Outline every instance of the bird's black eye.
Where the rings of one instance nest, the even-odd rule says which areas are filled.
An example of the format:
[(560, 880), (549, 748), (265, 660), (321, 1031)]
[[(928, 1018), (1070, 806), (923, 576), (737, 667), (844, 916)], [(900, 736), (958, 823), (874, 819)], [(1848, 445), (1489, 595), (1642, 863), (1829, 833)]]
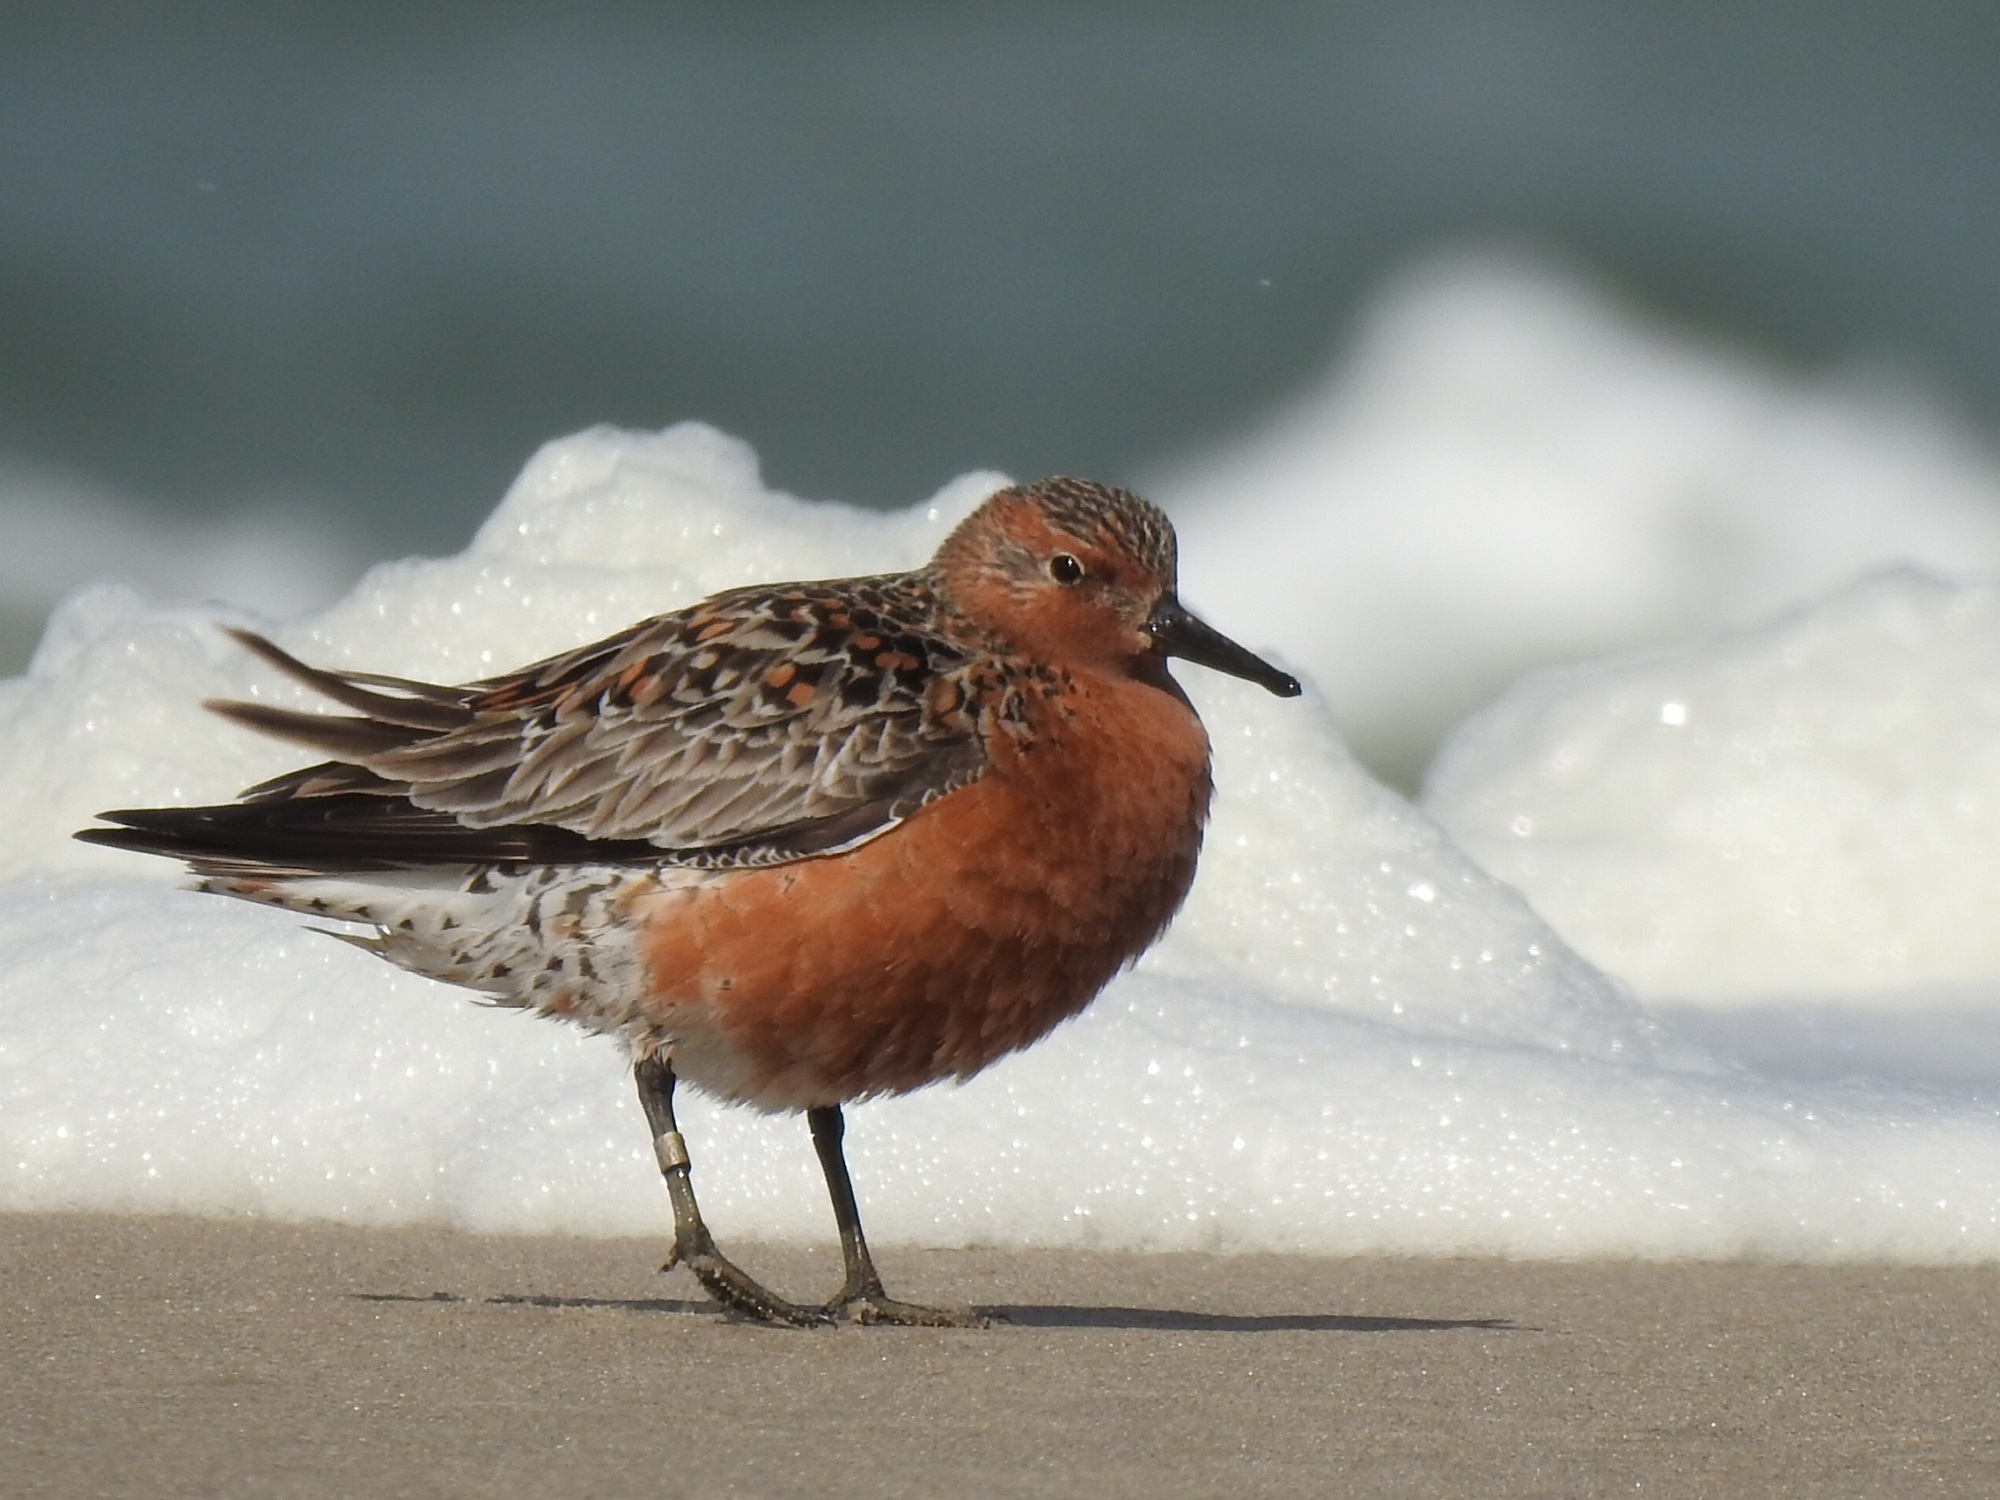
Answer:
[(1065, 553), (1059, 553), (1049, 560), (1048, 569), (1051, 577), (1059, 584), (1069, 586), (1081, 582), (1085, 575), (1085, 569), (1075, 556)]

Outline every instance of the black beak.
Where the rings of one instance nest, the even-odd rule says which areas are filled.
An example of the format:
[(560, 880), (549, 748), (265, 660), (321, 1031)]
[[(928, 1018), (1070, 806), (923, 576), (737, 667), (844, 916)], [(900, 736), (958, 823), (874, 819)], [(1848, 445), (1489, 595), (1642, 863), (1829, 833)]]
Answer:
[(1162, 655), (1179, 657), (1257, 684), (1280, 697), (1297, 697), (1302, 689), (1296, 678), (1283, 672), (1211, 628), (1187, 610), (1171, 591), (1160, 596), (1144, 627)]

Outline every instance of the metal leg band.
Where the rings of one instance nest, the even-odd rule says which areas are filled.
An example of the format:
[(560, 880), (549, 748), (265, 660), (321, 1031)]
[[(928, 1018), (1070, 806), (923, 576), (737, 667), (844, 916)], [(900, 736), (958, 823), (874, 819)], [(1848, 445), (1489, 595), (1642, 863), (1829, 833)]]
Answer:
[(677, 1130), (669, 1130), (656, 1136), (653, 1143), (657, 1161), (663, 1172), (690, 1168), (691, 1162), (682, 1134)]

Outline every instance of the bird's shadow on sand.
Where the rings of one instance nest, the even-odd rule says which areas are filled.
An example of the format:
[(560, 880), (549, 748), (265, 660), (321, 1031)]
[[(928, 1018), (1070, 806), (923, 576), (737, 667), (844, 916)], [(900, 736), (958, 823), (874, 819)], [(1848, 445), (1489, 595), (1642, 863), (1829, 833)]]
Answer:
[[(1026, 1328), (1252, 1333), (1299, 1332), (1394, 1333), (1468, 1330), (1533, 1332), (1504, 1318), (1452, 1319), (1324, 1313), (1262, 1314), (1225, 1314), (1172, 1309), (1056, 1304), (1011, 1304), (979, 1307), (999, 1325)], [(709, 1301), (666, 1298), (617, 1298), (539, 1294), (497, 1294), (474, 1299), (447, 1291), (427, 1294), (391, 1293), (350, 1293), (355, 1300), (377, 1303), (451, 1304), (477, 1301), (487, 1305), (598, 1309), (671, 1314), (716, 1314), (719, 1310)]]
[(1523, 1331), (1507, 1319), (1445, 1319), (1329, 1313), (1257, 1314), (1230, 1314), (1136, 1307), (1039, 1304), (1035, 1305), (997, 1305), (980, 1309), (999, 1320), (1020, 1327), (1246, 1333), (1316, 1331), (1362, 1333), (1429, 1332), (1458, 1330)]

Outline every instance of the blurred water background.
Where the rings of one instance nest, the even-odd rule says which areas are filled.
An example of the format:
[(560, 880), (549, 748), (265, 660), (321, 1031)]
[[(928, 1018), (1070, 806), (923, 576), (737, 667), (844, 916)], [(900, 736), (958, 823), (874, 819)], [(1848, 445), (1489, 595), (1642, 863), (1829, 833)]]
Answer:
[(651, 428), (697, 416), (754, 441), (772, 484), (809, 497), (904, 505), (973, 467), (1143, 480), (1234, 434), (1324, 375), (1384, 280), (1437, 247), (1498, 241), (1561, 257), (1650, 315), (1809, 372), (1863, 369), (1982, 425), (2000, 413), (2000, 10), (1984, 4), (1806, 0), (1488, 0), (1321, 3), (1074, 0), (994, 6), (744, 0), (733, 3), (181, 3), (173, 7), (15, 0), (0, 15), (0, 669), (19, 669), (56, 594), (92, 573), (122, 572), (160, 593), (222, 594), (272, 610), (332, 596), (370, 558), (458, 548), (542, 440), (597, 421)]

